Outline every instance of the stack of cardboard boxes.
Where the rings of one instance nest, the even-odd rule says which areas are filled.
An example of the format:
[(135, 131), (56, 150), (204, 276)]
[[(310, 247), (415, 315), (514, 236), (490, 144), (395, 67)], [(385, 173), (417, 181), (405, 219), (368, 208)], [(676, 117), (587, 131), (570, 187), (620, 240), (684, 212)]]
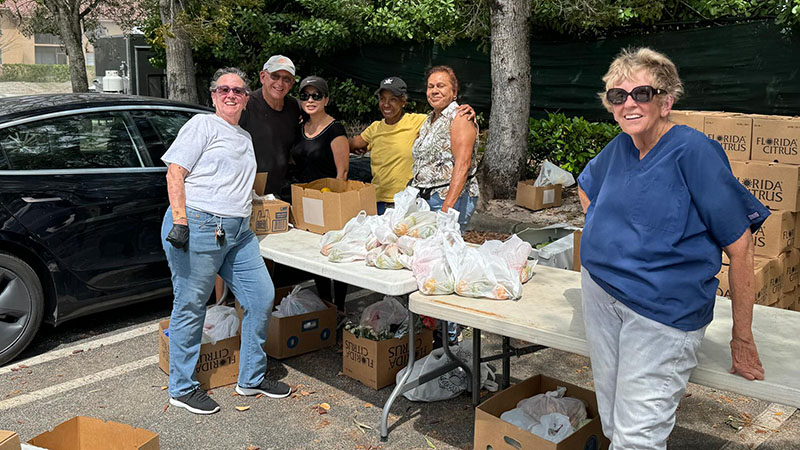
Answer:
[[(755, 197), (771, 210), (771, 215), (754, 235), (756, 287), (756, 303), (787, 309), (800, 310), (800, 286), (797, 274), (800, 263), (800, 241), (796, 239), (800, 232), (800, 154), (797, 149), (800, 138), (800, 118), (717, 112), (691, 111), (673, 111), (669, 117), (675, 122), (695, 128), (721, 144), (727, 155), (734, 175)], [(723, 254), (723, 268), (717, 277), (720, 281), (717, 295), (730, 297), (727, 260)]]

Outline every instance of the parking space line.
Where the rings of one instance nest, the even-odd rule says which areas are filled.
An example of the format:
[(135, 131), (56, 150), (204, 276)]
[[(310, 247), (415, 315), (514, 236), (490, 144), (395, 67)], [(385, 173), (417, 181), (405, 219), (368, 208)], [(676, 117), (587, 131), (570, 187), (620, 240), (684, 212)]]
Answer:
[(68, 347), (52, 351), (20, 361), (14, 362), (4, 367), (0, 367), (0, 375), (12, 372), (13, 369), (22, 366), (29, 367), (69, 356), (76, 352), (85, 351), (139, 337), (154, 332), (158, 331), (158, 323), (155, 323), (120, 333)]
[(5, 400), (0, 401), (0, 411), (3, 411), (54, 396), (110, 378), (116, 377), (135, 370), (152, 365), (157, 364), (159, 359), (158, 355), (154, 355), (143, 359), (109, 369), (77, 379), (72, 380)]

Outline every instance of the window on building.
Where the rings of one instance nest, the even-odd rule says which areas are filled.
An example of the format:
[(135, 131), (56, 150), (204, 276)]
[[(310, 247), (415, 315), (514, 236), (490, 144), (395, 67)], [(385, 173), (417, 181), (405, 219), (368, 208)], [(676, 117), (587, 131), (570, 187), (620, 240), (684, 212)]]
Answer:
[(56, 35), (44, 33), (34, 33), (34, 44), (62, 44), (60, 37)]
[(35, 46), (35, 64), (67, 64), (67, 56), (63, 47), (47, 46)]

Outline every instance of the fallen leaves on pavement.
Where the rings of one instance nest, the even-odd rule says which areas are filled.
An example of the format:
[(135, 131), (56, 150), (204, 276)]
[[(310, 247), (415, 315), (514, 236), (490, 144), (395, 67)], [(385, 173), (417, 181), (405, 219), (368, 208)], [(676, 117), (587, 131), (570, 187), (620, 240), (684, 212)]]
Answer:
[(235, 406), (235, 409), (241, 412), (241, 411), (245, 411), (250, 409), (250, 406)]

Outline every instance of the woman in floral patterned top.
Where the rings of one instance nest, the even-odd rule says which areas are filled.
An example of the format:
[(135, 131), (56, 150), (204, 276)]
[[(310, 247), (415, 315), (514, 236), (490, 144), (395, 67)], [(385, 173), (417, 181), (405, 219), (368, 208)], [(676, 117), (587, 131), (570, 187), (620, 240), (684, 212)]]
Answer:
[(477, 148), (477, 128), (476, 124), (457, 112), (458, 81), (451, 67), (445, 66), (435, 66), (427, 72), (427, 100), (434, 109), (422, 126), (412, 149), (413, 161), (413, 175), (410, 185), (420, 189), (420, 195), (427, 200), (432, 210), (447, 211), (454, 207), (459, 213), (459, 222), (462, 228), (467, 224), (476, 206), (479, 193), (478, 183), (475, 177)]

